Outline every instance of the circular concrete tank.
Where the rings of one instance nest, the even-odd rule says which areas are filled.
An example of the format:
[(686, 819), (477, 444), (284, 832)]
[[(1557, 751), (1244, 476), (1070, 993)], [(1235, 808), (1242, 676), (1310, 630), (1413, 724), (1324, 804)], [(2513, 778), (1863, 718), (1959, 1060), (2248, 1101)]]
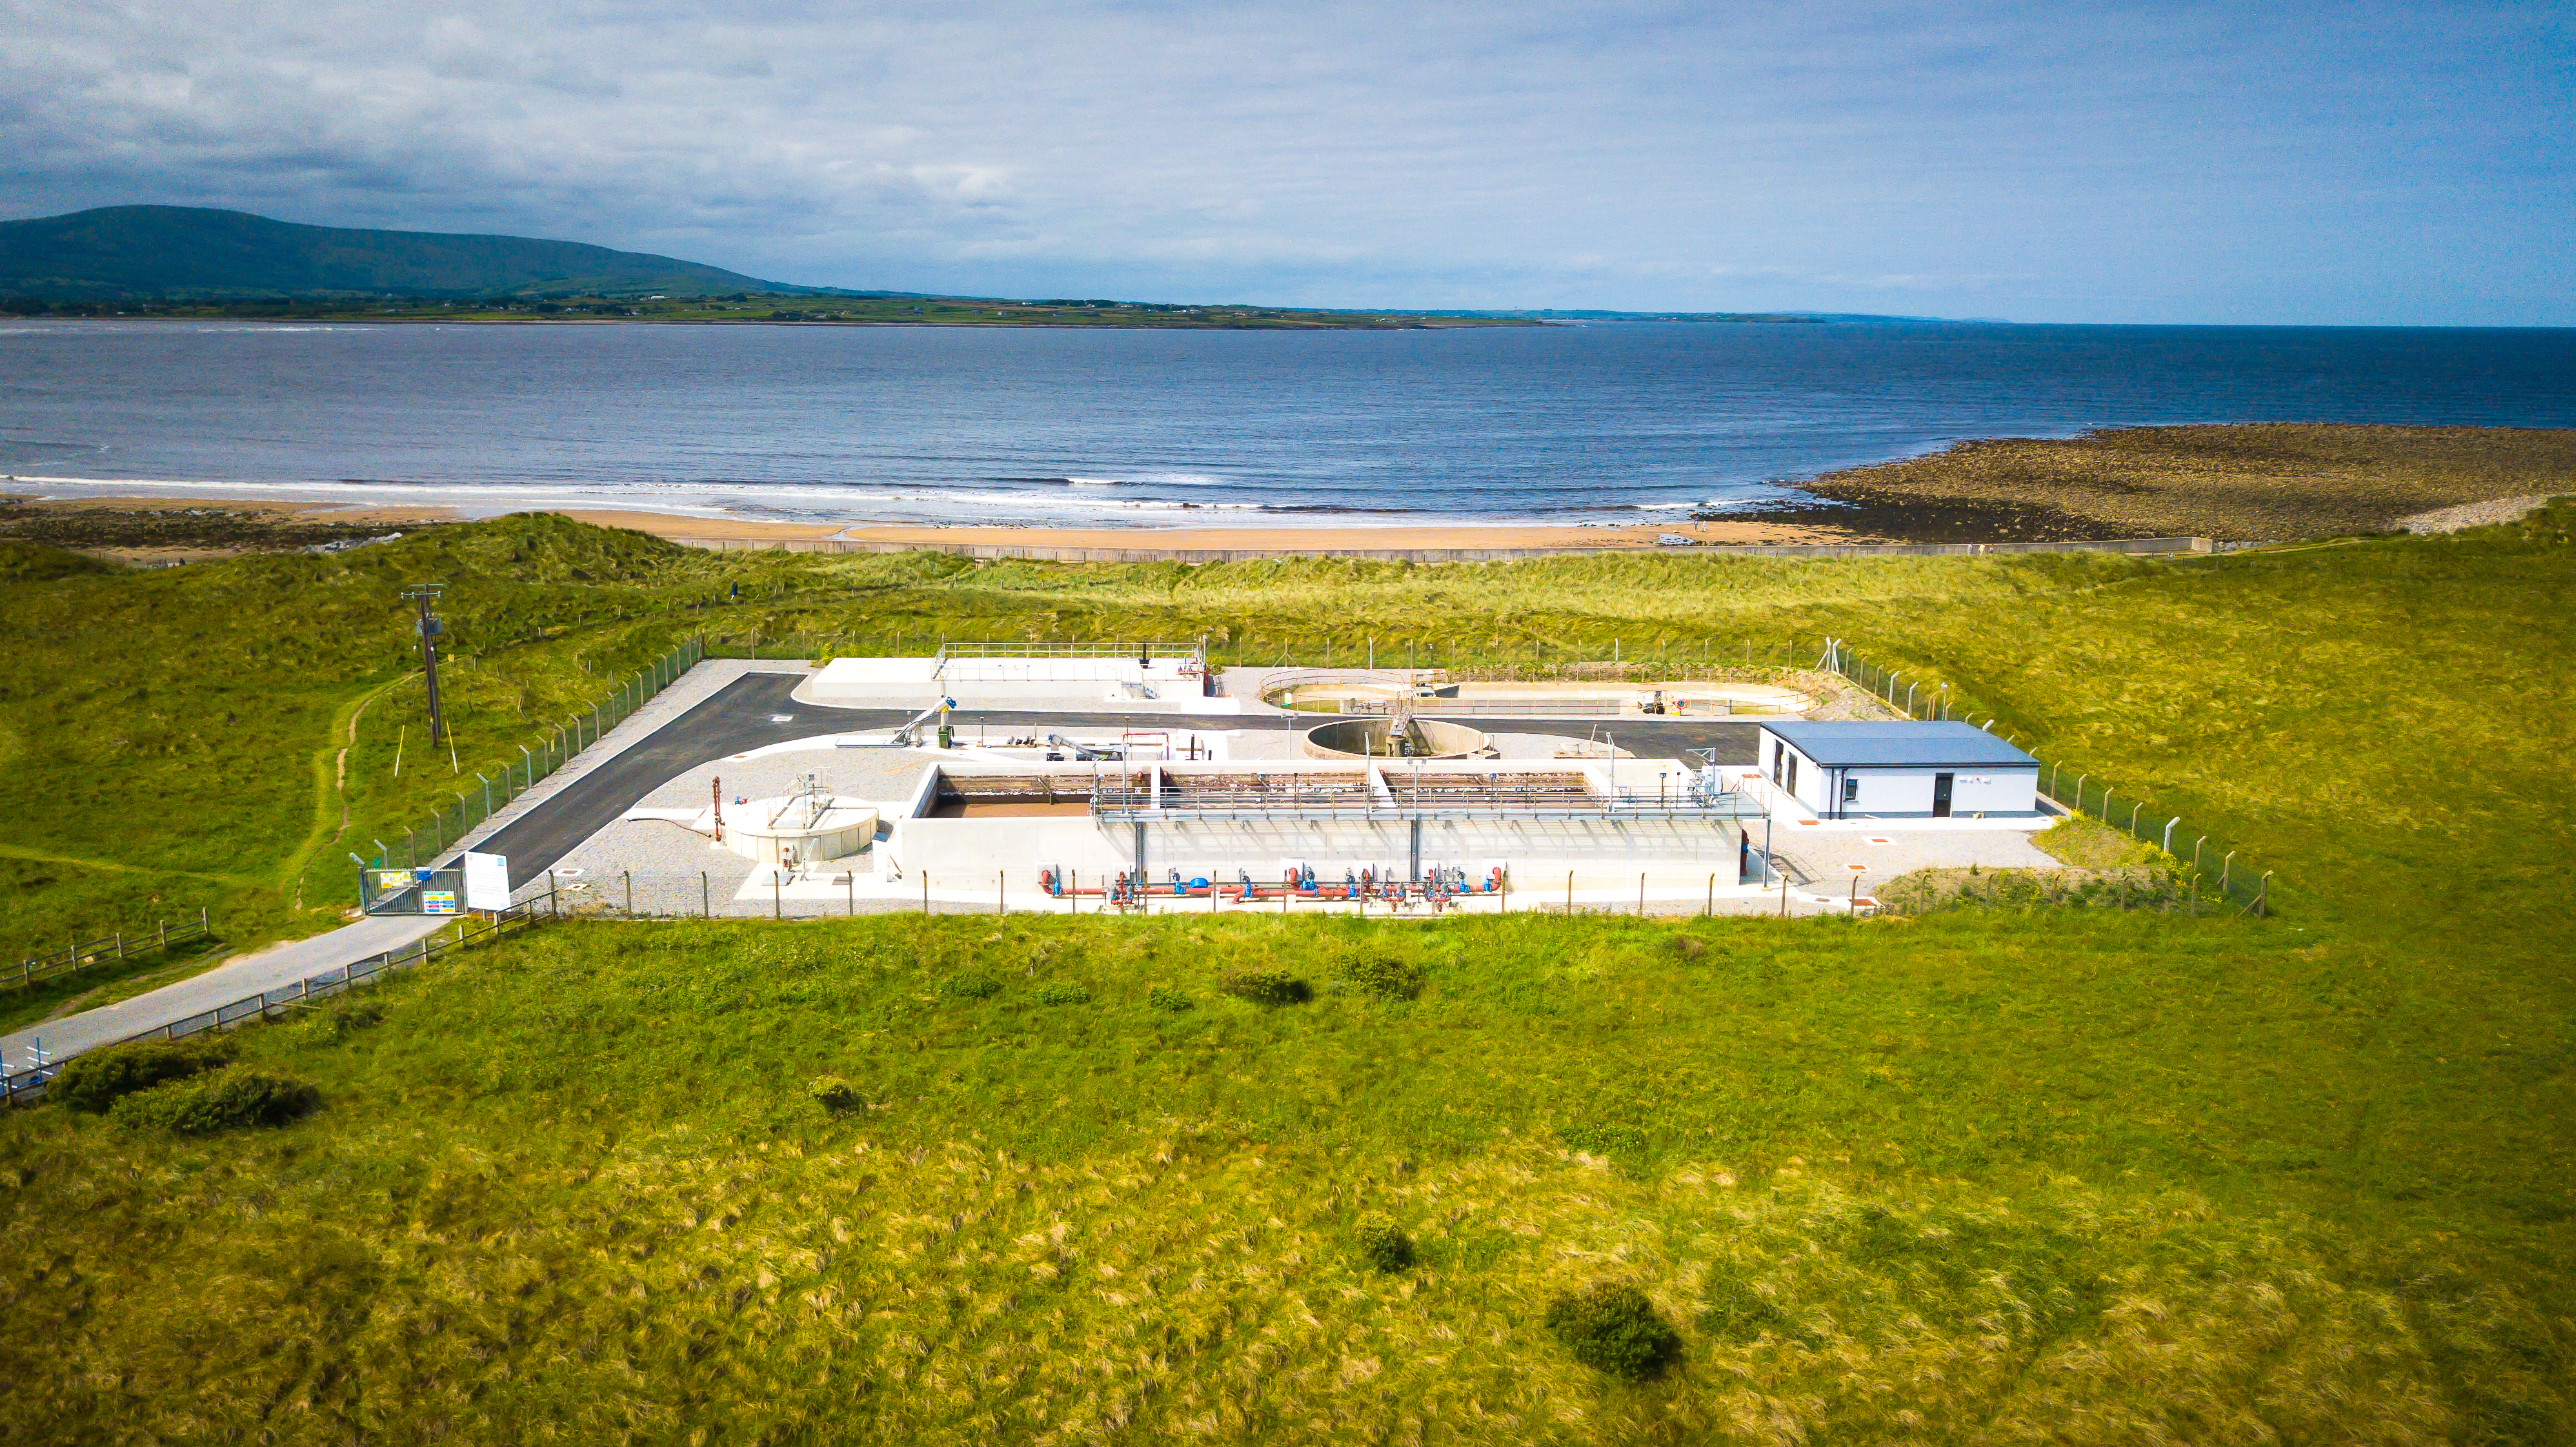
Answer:
[(1305, 731), (1302, 747), (1306, 756), (1321, 759), (1348, 759), (1397, 757), (1446, 759), (1467, 757), (1483, 753), (1491, 746), (1486, 734), (1461, 725), (1420, 719), (1408, 719), (1409, 730), (1400, 747), (1393, 733), (1394, 722), (1385, 718), (1361, 718), (1323, 724)]

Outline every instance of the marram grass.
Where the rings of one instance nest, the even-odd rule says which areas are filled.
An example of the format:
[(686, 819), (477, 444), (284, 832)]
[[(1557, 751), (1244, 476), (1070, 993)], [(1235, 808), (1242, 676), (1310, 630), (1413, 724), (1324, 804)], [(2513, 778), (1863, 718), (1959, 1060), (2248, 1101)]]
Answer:
[[(0, 1120), (0, 1423), (14, 1438), (445, 1442), (1721, 1441), (2429, 1442), (2544, 1435), (2565, 1422), (2566, 1323), (2435, 1236), (2362, 1243), (2208, 1157), (2211, 1101), (2152, 1093), (2176, 1044), (2123, 967), (2196, 947), (2250, 976), (2290, 962), (2245, 926), (2072, 915), (2009, 932), (1990, 922), (1694, 926), (1695, 959), (1670, 925), (1529, 920), (1306, 928), (1269, 921), (870, 920), (799, 925), (562, 925), (388, 986), (380, 1022), (322, 1016), (245, 1035), (244, 1065), (314, 1080), (326, 1104), (303, 1123), (194, 1141), (50, 1108)], [(1550, 1300), (1604, 1282), (1634, 1285), (1683, 1336), (1682, 1357), (1656, 1381), (1628, 1385), (1579, 1364), (1544, 1326)], [(2079, 954), (2112, 967), (2027, 1009), (2117, 1034), (2111, 1050), (1984, 1041), (1954, 1001), (2037, 978)], [(1305, 1004), (1258, 1005), (1215, 989), (1222, 960), (1306, 961), (1320, 987)], [(2217, 1096), (2258, 1078), (2265, 1026), (2194, 1029)], [(1349, 961), (1395, 959), (1424, 982), (1414, 1001), (1347, 985)], [(2068, 1149), (2052, 1101), (2097, 1093), (2098, 1145)], [(1368, 1248), (1378, 1222), (1411, 1237), (1412, 1266), (1383, 1272)], [(1877, 977), (1868, 1011), (1821, 987), (1838, 974)], [(1145, 1002), (1151, 988), (1187, 990), (1197, 1007), (1175, 1016)], [(1890, 1038), (1869, 1015), (1914, 1019), (1917, 1039)], [(812, 1084), (827, 1069), (850, 1088), (824, 1103)]]

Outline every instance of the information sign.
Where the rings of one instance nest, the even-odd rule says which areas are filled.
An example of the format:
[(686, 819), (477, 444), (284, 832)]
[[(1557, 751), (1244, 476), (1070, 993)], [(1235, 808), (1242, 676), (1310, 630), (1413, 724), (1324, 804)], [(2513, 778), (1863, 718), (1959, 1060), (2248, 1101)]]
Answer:
[(502, 855), (468, 852), (462, 856), (465, 901), (468, 908), (479, 911), (496, 912), (508, 909), (511, 904), (507, 857)]

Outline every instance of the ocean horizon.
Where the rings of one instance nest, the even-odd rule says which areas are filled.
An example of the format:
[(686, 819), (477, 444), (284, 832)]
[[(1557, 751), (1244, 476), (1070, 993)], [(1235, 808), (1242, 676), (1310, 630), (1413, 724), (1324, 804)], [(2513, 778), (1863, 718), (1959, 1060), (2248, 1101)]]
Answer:
[(2067, 436), (2098, 427), (2266, 421), (2576, 427), (2576, 330), (2045, 326), (1988, 323), (1585, 321), (1532, 328), (1313, 332), (725, 325), (253, 323), (152, 319), (12, 322), (0, 331), (0, 486), (44, 496), (150, 493), (452, 507), (470, 517), (535, 508), (639, 509), (755, 520), (1082, 527), (1649, 523), (1805, 501), (1797, 483), (1842, 468), (1912, 456), (1978, 436)]

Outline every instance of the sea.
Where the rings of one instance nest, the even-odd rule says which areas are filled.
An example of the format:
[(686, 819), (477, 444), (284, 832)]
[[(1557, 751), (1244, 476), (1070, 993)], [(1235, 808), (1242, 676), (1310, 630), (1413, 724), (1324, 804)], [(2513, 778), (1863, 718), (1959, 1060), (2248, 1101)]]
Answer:
[(447, 505), (476, 516), (530, 508), (642, 508), (740, 519), (1036, 526), (1609, 523), (1746, 512), (1798, 498), (1796, 484), (1830, 470), (1924, 453), (1970, 437), (2068, 435), (2103, 426), (2248, 420), (2576, 427), (2576, 330), (2137, 327), (1885, 322), (1758, 323), (1608, 320), (1531, 327), (1315, 332), (645, 324), (283, 324), (107, 319), (0, 322), (0, 490), (43, 495), (146, 493)]

